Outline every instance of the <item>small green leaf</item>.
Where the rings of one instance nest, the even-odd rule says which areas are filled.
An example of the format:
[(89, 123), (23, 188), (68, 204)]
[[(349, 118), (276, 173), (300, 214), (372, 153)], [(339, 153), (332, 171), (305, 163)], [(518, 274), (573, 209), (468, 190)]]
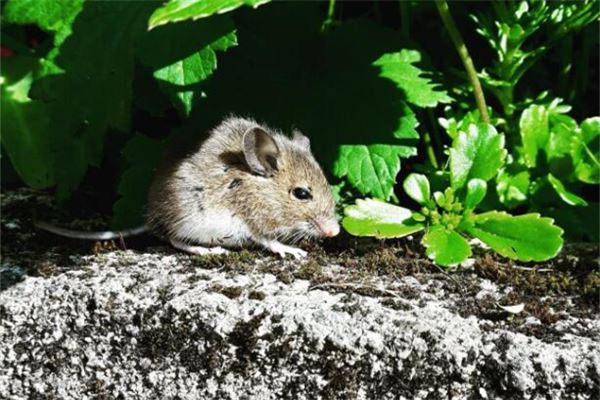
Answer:
[(575, 174), (579, 180), (586, 183), (595, 184), (600, 183), (600, 117), (593, 117), (583, 121), (580, 128), (581, 134), (575, 136), (573, 146), (571, 152), (575, 168)]
[(553, 224), (553, 220), (549, 218), (544, 218), (535, 213), (515, 216), (502, 212), (493, 211), (475, 216), (474, 225), (467, 228), (468, 233), (478, 238), (500, 254), (506, 257), (523, 261), (544, 261), (556, 256), (562, 247), (563, 242), (562, 237), (563, 230)]
[(412, 215), (412, 211), (408, 209), (396, 206), (374, 199), (358, 199), (355, 205), (349, 206), (345, 208), (345, 217), (342, 223), (343, 227), (350, 233), (357, 236), (371, 236), (379, 238), (393, 238), (402, 237), (419, 231), (424, 228), (423, 224), (417, 223), (411, 219)]
[(487, 190), (487, 186), (486, 182), (480, 179), (475, 178), (470, 180), (467, 185), (467, 193), (465, 199), (465, 209), (473, 209), (482, 201), (486, 194)]
[(381, 76), (394, 82), (398, 88), (402, 90), (406, 97), (406, 101), (419, 107), (433, 107), (440, 103), (450, 103), (452, 100), (443, 89), (441, 89), (427, 78), (423, 77), (424, 71), (411, 64), (421, 61), (421, 56), (418, 51), (406, 49), (396, 53), (386, 53), (372, 64), (381, 68)]
[(334, 166), (334, 174), (340, 178), (346, 176), (350, 184), (351, 184), (363, 194), (369, 194), (381, 199), (387, 200), (392, 195), (395, 182), (396, 176), (400, 169), (400, 162), (399, 157), (408, 157), (416, 154), (416, 149), (412, 147), (393, 145), (376, 144), (374, 145), (344, 145), (340, 146), (340, 154)]
[(177, 22), (192, 19), (194, 20), (208, 17), (214, 14), (222, 14), (233, 10), (243, 5), (247, 5), (256, 8), (261, 5), (269, 2), (271, 0), (171, 0), (155, 11), (150, 17), (148, 25), (150, 30), (160, 25), (172, 22)]
[[(217, 67), (217, 59), (215, 50), (218, 46), (222, 50), (237, 44), (235, 33), (231, 33), (185, 58), (155, 71), (154, 75), (158, 80), (174, 84), (166, 91), (173, 90), (183, 106), (184, 115), (188, 116), (192, 108), (192, 103), (194, 99), (194, 91), (186, 90), (188, 86), (196, 84), (205, 80), (211, 75)], [(223, 46), (224, 42), (227, 45)]]
[(452, 188), (458, 189), (464, 186), (470, 179), (477, 178), (487, 181), (494, 177), (498, 171), (504, 164), (507, 152), (504, 148), (504, 136), (497, 133), (493, 126), (484, 124), (475, 125), (471, 124), (467, 132), (460, 132), (454, 141), (450, 153), (450, 173)]
[(425, 233), (422, 242), (426, 249), (427, 256), (433, 260), (437, 264), (444, 266), (449, 266), (458, 264), (466, 260), (472, 254), (470, 246), (466, 239), (456, 232), (447, 229), (440, 225), (434, 225)]
[(407, 176), (408, 177), (404, 180), (403, 187), (408, 196), (413, 199), (421, 205), (425, 205), (429, 200), (431, 195), (429, 182), (426, 176), (421, 174), (412, 173)]
[(544, 149), (549, 139), (549, 133), (548, 112), (544, 106), (540, 105), (533, 105), (523, 111), (519, 122), (521, 137), (525, 154), (526, 163), (528, 167), (535, 167), (537, 163), (537, 158), (539, 150)]
[(568, 191), (564, 186), (562, 182), (551, 174), (547, 174), (547, 178), (551, 185), (563, 201), (568, 204), (574, 206), (586, 206), (587, 202), (582, 198)]

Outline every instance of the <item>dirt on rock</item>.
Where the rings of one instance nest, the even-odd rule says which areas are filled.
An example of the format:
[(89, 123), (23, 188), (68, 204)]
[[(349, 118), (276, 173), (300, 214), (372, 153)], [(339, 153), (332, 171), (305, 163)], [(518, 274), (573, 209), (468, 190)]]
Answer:
[[(97, 243), (65, 239), (33, 230), (33, 211), (50, 204), (47, 197), (25, 190), (2, 194), (2, 264), (0, 268), (0, 342), (6, 356), (0, 356), (0, 369), (12, 368), (0, 382), (0, 396), (13, 399), (45, 394), (56, 397), (69, 388), (81, 398), (145, 396), (167, 398), (334, 398), (589, 398), (600, 389), (599, 301), (600, 291), (599, 249), (596, 244), (566, 244), (559, 257), (544, 263), (516, 263), (477, 246), (469, 263), (450, 269), (439, 268), (426, 257), (417, 237), (384, 241), (354, 238), (343, 234), (330, 241), (302, 243), (310, 255), (303, 261), (283, 260), (259, 250), (245, 250), (217, 256), (193, 256), (179, 253), (150, 235), (114, 242)], [(105, 221), (99, 217), (69, 220), (71, 228), (95, 229)], [(501, 307), (523, 304), (523, 311), (514, 314)], [(65, 377), (80, 370), (71, 382)], [(68, 216), (55, 220), (64, 225)]]

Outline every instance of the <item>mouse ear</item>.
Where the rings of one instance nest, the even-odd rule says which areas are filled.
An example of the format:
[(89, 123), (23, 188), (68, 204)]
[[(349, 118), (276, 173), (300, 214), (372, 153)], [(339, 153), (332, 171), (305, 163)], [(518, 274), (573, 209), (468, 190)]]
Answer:
[(294, 129), (293, 132), (293, 141), (297, 143), (304, 149), (308, 151), (310, 151), (310, 141), (308, 137), (303, 134), (298, 130)]
[(270, 134), (260, 127), (255, 127), (245, 131), (243, 138), (243, 151), (246, 162), (252, 171), (257, 174), (267, 177), (273, 176), (277, 170), (277, 159), (279, 155), (279, 149), (275, 141)]

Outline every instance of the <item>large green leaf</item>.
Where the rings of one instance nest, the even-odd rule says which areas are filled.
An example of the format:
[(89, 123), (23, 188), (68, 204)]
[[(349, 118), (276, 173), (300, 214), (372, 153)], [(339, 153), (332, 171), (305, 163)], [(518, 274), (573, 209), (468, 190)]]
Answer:
[(459, 132), (450, 150), (450, 170), (451, 184), (454, 189), (462, 188), (470, 179), (476, 178), (487, 181), (494, 177), (504, 164), (507, 152), (504, 147), (504, 136), (497, 133), (493, 126), (484, 124), (475, 125), (471, 124), (466, 132)]
[(563, 230), (555, 225), (553, 220), (549, 218), (544, 218), (535, 213), (515, 216), (502, 212), (493, 211), (475, 216), (474, 225), (467, 228), (468, 232), (481, 240), (497, 252), (506, 257), (523, 261), (544, 261), (556, 256), (562, 247), (563, 241), (562, 236)]
[(547, 178), (549, 182), (554, 189), (562, 200), (566, 203), (570, 205), (577, 206), (586, 206), (587, 202), (582, 198), (567, 190), (562, 182), (551, 174), (547, 174)]
[(449, 266), (458, 264), (466, 260), (472, 254), (470, 246), (465, 238), (455, 231), (449, 230), (440, 225), (434, 225), (425, 233), (422, 242), (426, 249), (426, 255), (430, 258), (437, 264), (444, 266)]
[(543, 105), (533, 105), (523, 111), (519, 123), (525, 158), (526, 163), (528, 167), (535, 167), (537, 163), (538, 152), (546, 147), (549, 137), (549, 132), (548, 111)]
[(9, 0), (3, 10), (3, 22), (22, 24), (35, 24), (44, 30), (55, 33), (54, 43), (57, 47), (71, 32), (71, 26), (74, 19), (81, 10), (83, 6), (84, 0)]
[(205, 18), (215, 14), (219, 14), (231, 11), (243, 5), (251, 6), (255, 8), (270, 1), (271, 0), (171, 0), (155, 11), (151, 16), (148, 24), (150, 29), (171, 22), (176, 22), (191, 19), (196, 19)]
[(150, 184), (155, 168), (158, 163), (164, 145), (163, 141), (152, 139), (140, 134), (138, 134), (128, 142), (123, 151), (123, 154), (128, 164), (128, 167), (123, 174), (118, 185), (118, 191), (120, 198), (113, 206), (112, 226), (117, 229), (127, 228), (141, 224), (144, 220), (143, 216), (144, 204), (146, 204), (147, 190)]
[(339, 177), (346, 177), (351, 184), (363, 194), (369, 194), (381, 199), (387, 200), (392, 195), (397, 173), (400, 171), (400, 157), (407, 157), (415, 154), (414, 148), (397, 145), (391, 145), (378, 144), (374, 145), (344, 145), (340, 147), (340, 154), (334, 166), (334, 173)]
[(345, 208), (345, 217), (342, 223), (344, 228), (350, 233), (357, 236), (371, 236), (379, 238), (393, 238), (405, 236), (422, 230), (425, 226), (412, 220), (411, 221), (412, 211), (408, 209), (396, 206), (374, 199), (358, 199), (355, 205), (349, 206)]
[(98, 165), (102, 157), (105, 135), (111, 129), (128, 132), (130, 123), (134, 58), (134, 49), (139, 37), (145, 33), (145, 21), (155, 4), (143, 2), (88, 2), (75, 20), (72, 29), (73, 33), (64, 40), (54, 61), (63, 73), (40, 77), (32, 86), (32, 95), (45, 101), (51, 109), (51, 119), (46, 133), (55, 141), (62, 144), (55, 158), (55, 168), (57, 172), (57, 195), (61, 198), (67, 197), (80, 183), (89, 165)]
[(47, 132), (50, 115), (47, 105), (39, 101), (32, 101), (28, 94), (32, 80), (33, 72), (39, 65), (38, 60), (28, 57), (15, 56), (3, 61), (2, 66), (1, 104), (0, 115), (2, 122), (2, 131), (1, 140), (15, 170), (27, 185), (37, 189), (45, 188), (55, 184), (55, 173), (53, 159), (53, 142)]
[(417, 50), (404, 50), (399, 52), (385, 54), (372, 64), (381, 68), (381, 76), (391, 80), (395, 83), (398, 88), (402, 90), (406, 101), (420, 107), (433, 107), (440, 103), (450, 103), (452, 100), (445, 91), (432, 82), (429, 78), (422, 76), (427, 73), (413, 65), (421, 60), (421, 55)]
[(580, 130), (581, 134), (575, 137), (571, 153), (575, 167), (575, 174), (579, 180), (586, 183), (595, 184), (600, 183), (600, 117), (593, 117), (585, 120), (581, 123)]

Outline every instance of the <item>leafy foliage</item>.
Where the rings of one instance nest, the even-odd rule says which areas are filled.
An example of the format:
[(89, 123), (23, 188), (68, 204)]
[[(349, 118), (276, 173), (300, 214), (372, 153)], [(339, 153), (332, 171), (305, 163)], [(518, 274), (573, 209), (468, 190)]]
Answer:
[[(595, 1), (563, 2), (529, 1), (451, 4), (486, 92), (494, 97), (487, 108), (492, 123), (486, 124), (475, 107), (449, 39), (431, 5), (420, 3), (373, 2), (369, 3), (270, 2), (266, 0), (171, 0), (164, 2), (85, 2), (81, 0), (9, 0), (3, 4), (1, 81), (2, 150), (24, 183), (38, 189), (54, 189), (59, 200), (65, 200), (82, 184), (104, 176), (118, 200), (114, 205), (113, 226), (126, 228), (141, 221), (146, 190), (162, 149), (181, 139), (196, 143), (204, 132), (228, 114), (246, 115), (285, 130), (297, 127), (310, 137), (313, 152), (337, 184), (339, 198), (348, 205), (358, 196), (417, 205), (413, 210), (373, 199), (359, 200), (347, 208), (343, 226), (353, 234), (389, 238), (425, 230), (423, 240), (428, 255), (441, 265), (455, 265), (471, 255), (467, 237), (477, 237), (502, 255), (524, 261), (551, 258), (562, 245), (562, 231), (547, 216), (554, 218), (570, 238), (598, 240), (598, 185), (600, 181), (600, 119), (597, 115), (597, 55), (599, 10)], [(469, 16), (475, 21), (477, 32), (470, 31)], [(484, 42), (472, 39), (478, 33)]]
[[(550, 218), (540, 218), (539, 214), (528, 214), (517, 216), (495, 211), (479, 214), (473, 212), (484, 198), (487, 191), (486, 181), (493, 179), (504, 163), (504, 142), (491, 126), (482, 125), (469, 125), (468, 130), (471, 134), (471, 141), (461, 140), (468, 137), (465, 132), (460, 131), (450, 150), (450, 185), (443, 192), (437, 191), (430, 196), (430, 183), (424, 175), (410, 174), (405, 180), (403, 185), (407, 194), (423, 207), (409, 216), (408, 210), (391, 205), (372, 207), (379, 209), (385, 208), (386, 212), (374, 215), (365, 209), (365, 202), (346, 208), (344, 226), (351, 234), (365, 236), (379, 236), (381, 230), (385, 229), (386, 237), (401, 237), (416, 231), (415, 227), (426, 228), (422, 241), (427, 255), (439, 265), (451, 266), (462, 262), (472, 254), (469, 244), (463, 235), (468, 234), (481, 240), (503, 256), (522, 261), (543, 261), (555, 256), (562, 247), (562, 229), (555, 226)], [(491, 162), (484, 161), (480, 154), (489, 154)], [(465, 143), (471, 144), (475, 150), (469, 151)], [(459, 153), (461, 162), (452, 161)], [(495, 169), (486, 169), (491, 164)], [(466, 191), (462, 190), (466, 180)], [(392, 222), (391, 216), (403, 216), (394, 218)], [(370, 229), (362, 229), (366, 225)]]

